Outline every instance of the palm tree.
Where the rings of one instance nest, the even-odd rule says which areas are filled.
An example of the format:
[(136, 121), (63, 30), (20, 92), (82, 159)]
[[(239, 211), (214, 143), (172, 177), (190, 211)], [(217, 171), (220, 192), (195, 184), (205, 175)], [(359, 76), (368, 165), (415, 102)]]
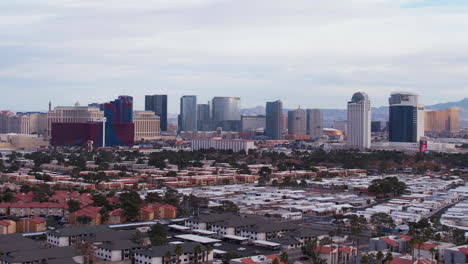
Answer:
[(199, 262), (199, 254), (202, 253), (202, 249), (200, 245), (196, 245), (194, 248), (195, 261), (194, 262), (198, 264)]
[(390, 251), (388, 252), (387, 253), (387, 254), (385, 258), (385, 262), (386, 262), (390, 263), (393, 259), (393, 255)]
[(208, 262), (209, 256), (210, 253), (213, 249), (211, 245), (207, 245), (205, 246), (205, 250), (204, 254), (206, 257), (206, 262)]
[(280, 259), (281, 262), (286, 263), (288, 262), (289, 257), (287, 252), (285, 251), (284, 250), (281, 254)]
[(382, 262), (384, 258), (384, 254), (380, 251), (378, 251), (376, 256), (376, 260), (377, 258), (378, 263), (382, 264)]
[(421, 247), (424, 243), (424, 241), (420, 239), (417, 240), (418, 244), (417, 243), (418, 247), (418, 261), (420, 261), (420, 253)]
[[(172, 255), (170, 251), (167, 251), (163, 257), (162, 263), (165, 264), (169, 263), (172, 261), (170, 261), (172, 257)], [(167, 260), (167, 263), (166, 262)]]
[(365, 255), (363, 256), (362, 256), (361, 260), (361, 264), (369, 264), (370, 262), (369, 256)]
[(433, 263), (435, 254), (436, 253), (436, 249), (435, 248), (430, 248), (432, 249), (429, 249), (430, 254), (431, 252), (431, 264)]
[(182, 254), (183, 256), (184, 252), (183, 247), (179, 244), (177, 244), (174, 250), (175, 255), (176, 253), (177, 259), (177, 263), (180, 263), (181, 262), (180, 258)]
[(412, 238), (409, 243), (410, 243), (411, 248), (412, 260), (413, 264), (415, 262), (414, 249), (417, 244), (418, 243), (416, 239)]

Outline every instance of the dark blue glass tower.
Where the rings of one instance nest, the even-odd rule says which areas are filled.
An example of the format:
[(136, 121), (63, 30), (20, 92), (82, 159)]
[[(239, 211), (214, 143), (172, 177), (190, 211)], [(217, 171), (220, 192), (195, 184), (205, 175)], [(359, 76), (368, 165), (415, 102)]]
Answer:
[(119, 96), (118, 99), (101, 105), (101, 110), (103, 110), (106, 118), (106, 146), (134, 145), (134, 135), (133, 112), (133, 98), (130, 96)]

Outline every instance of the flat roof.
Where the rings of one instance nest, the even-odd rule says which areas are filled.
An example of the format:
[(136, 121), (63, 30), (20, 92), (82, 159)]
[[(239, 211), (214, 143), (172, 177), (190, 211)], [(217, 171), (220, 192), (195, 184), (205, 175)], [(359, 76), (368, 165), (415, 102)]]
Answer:
[(190, 234), (187, 234), (183, 235), (179, 235), (174, 237), (178, 238), (191, 241), (198, 242), (203, 244), (210, 243), (220, 242), (220, 240), (197, 235)]
[(192, 232), (201, 234), (206, 235), (213, 235), (218, 233), (212, 231), (200, 229), (195, 229), (193, 230), (192, 231)]
[(191, 228), (180, 225), (172, 224), (174, 225), (168, 225), (169, 228), (177, 229), (178, 230), (188, 230)]
[(233, 235), (224, 235), (224, 238), (226, 238), (230, 239), (244, 241), (249, 239), (244, 237)]
[(281, 246), (281, 244), (267, 241), (263, 240), (256, 240), (252, 242), (256, 243), (255, 244), (267, 246), (276, 247)]
[(217, 249), (213, 249), (213, 253), (216, 254), (225, 254), (228, 252), (221, 250)]

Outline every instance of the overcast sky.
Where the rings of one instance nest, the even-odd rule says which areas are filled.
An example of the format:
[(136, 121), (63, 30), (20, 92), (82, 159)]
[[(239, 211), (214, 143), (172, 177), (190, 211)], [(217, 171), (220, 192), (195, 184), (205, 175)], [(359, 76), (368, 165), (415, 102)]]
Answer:
[(144, 94), (169, 94), (169, 112), (178, 113), (180, 95), (198, 95), (198, 101), (202, 103), (214, 96), (240, 96), (243, 108), (262, 105), (269, 100), (281, 99), (286, 107), (344, 108), (355, 91), (368, 92), (374, 106), (386, 105), (389, 93), (393, 91), (408, 91), (421, 94), (425, 104), (459, 100), (468, 96), (468, 0), (225, 0), (1, 0), (0, 5), (0, 80), (1, 108), (18, 111), (47, 109), (49, 99), (56, 105), (71, 105), (78, 101), (83, 105), (93, 102), (109, 101), (120, 94), (134, 95), (135, 109), (144, 109)]

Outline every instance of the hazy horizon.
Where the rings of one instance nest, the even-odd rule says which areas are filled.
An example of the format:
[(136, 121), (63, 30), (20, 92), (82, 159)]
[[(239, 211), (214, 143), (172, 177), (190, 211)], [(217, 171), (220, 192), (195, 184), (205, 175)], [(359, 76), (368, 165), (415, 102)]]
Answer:
[(55, 106), (109, 101), (124, 93), (134, 97), (135, 109), (144, 110), (144, 95), (149, 94), (169, 94), (169, 113), (178, 113), (180, 95), (196, 94), (198, 103), (204, 103), (215, 96), (240, 96), (243, 108), (254, 107), (273, 100), (282, 100), (285, 108), (305, 108), (344, 109), (354, 92), (361, 91), (368, 93), (374, 107), (386, 106), (388, 97), (393, 91), (407, 91), (419, 94), (421, 103), (427, 105), (456, 101), (468, 97), (465, 86), (468, 81), (468, 35), (464, 34), (468, 25), (468, 0), (333, 0), (323, 1), (303, 0), (291, 1), (269, 0), (137, 0), (5, 0), (0, 3), (1, 35), (0, 90), (4, 99), (0, 110), (25, 111), (46, 111), (50, 99)]

